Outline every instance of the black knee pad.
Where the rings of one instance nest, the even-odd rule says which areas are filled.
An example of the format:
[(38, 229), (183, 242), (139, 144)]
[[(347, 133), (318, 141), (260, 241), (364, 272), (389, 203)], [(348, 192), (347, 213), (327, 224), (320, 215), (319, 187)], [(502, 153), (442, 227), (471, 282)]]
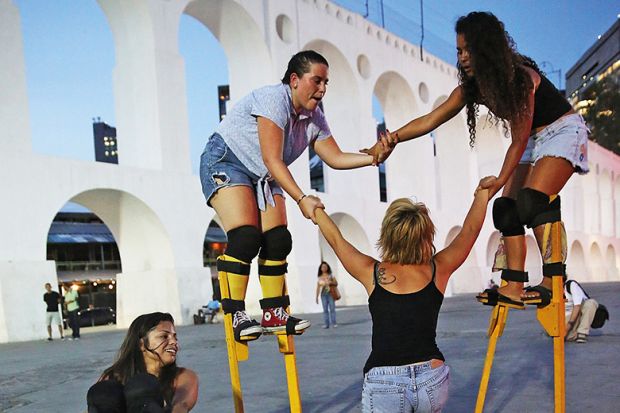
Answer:
[(514, 199), (507, 197), (500, 197), (495, 200), (493, 206), (493, 219), (496, 230), (497, 229), (501, 232), (503, 236), (511, 236), (524, 235), (525, 231), (523, 225), (520, 221), (517, 209), (517, 204)]
[(113, 380), (106, 380), (96, 383), (90, 387), (87, 393), (87, 399), (88, 413), (126, 413), (126, 404), (124, 392), (124, 387), (120, 382)]
[(271, 229), (262, 234), (262, 242), (259, 257), (263, 259), (276, 260), (284, 260), (290, 253), (292, 249), (292, 238), (290, 233), (286, 226), (282, 225)]
[(226, 254), (239, 260), (249, 263), (257, 256), (261, 243), (261, 236), (260, 231), (256, 227), (249, 225), (238, 227), (227, 232), (227, 243)]
[(519, 191), (517, 199), (517, 206), (520, 222), (529, 228), (533, 228), (546, 223), (561, 221), (560, 204), (560, 199), (559, 194), (551, 203), (549, 196), (542, 192), (529, 188), (524, 188)]

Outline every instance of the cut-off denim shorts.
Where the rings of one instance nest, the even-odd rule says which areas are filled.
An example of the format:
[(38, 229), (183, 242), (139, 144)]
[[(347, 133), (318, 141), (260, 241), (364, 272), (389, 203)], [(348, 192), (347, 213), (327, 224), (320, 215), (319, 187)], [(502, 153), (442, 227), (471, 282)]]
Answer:
[(560, 118), (540, 131), (530, 136), (525, 150), (519, 163), (522, 164), (534, 164), (543, 157), (558, 157), (568, 160), (573, 166), (576, 172), (580, 174), (587, 174), (589, 171), (587, 155), (588, 136), (590, 132), (580, 114), (570, 114)]
[(284, 196), (281, 188), (274, 180), (266, 178), (262, 178), (248, 170), (235, 155), (219, 134), (214, 133), (208, 139), (204, 150), (201, 156), (200, 169), (200, 177), (202, 186), (202, 190), (208, 205), (211, 206), (210, 201), (214, 194), (219, 190), (223, 188), (235, 186), (247, 186), (253, 188), (257, 196), (257, 201), (260, 209), (264, 210), (266, 203), (273, 205), (273, 196), (278, 195)]
[(408, 412), (432, 413), (441, 412), (448, 398), (449, 382), (449, 367), (445, 364), (433, 369), (430, 361), (410, 365), (378, 367), (372, 368), (364, 377), (362, 397), (362, 413), (403, 413)]

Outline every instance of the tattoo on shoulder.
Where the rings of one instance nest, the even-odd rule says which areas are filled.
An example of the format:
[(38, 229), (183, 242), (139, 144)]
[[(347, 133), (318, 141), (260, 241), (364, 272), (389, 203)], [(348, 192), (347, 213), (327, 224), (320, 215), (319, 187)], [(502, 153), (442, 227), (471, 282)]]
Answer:
[(378, 271), (378, 280), (379, 284), (384, 285), (390, 284), (395, 282), (397, 278), (393, 275), (387, 275), (386, 273), (386, 269), (384, 268), (379, 268)]

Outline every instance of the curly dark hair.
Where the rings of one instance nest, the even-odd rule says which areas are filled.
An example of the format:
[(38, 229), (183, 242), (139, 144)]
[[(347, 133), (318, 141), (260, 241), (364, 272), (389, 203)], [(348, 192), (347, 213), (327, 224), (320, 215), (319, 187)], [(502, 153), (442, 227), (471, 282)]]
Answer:
[(508, 129), (508, 124), (515, 121), (527, 111), (528, 94), (533, 86), (531, 79), (524, 66), (530, 67), (540, 73), (535, 61), (518, 53), (513, 39), (505, 29), (504, 25), (496, 16), (489, 12), (473, 12), (459, 18), (456, 23), (455, 28), (456, 33), (464, 36), (470, 56), (470, 63), (475, 76), (469, 77), (457, 62), (459, 81), (464, 91), (467, 113), (467, 121), (470, 137), (470, 146), (474, 147), (476, 131), (476, 120), (478, 112), (478, 105), (483, 104), (488, 107), (496, 123), (502, 122), (506, 133)]

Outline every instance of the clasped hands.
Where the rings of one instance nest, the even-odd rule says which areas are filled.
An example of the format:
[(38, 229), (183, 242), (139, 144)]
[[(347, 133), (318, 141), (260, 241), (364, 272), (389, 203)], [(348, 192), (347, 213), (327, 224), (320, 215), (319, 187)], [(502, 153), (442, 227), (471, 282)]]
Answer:
[(377, 166), (381, 163), (385, 161), (390, 155), (398, 142), (398, 134), (392, 134), (388, 129), (386, 131), (380, 134), (378, 140), (373, 146), (369, 148), (362, 149), (358, 152), (367, 154), (373, 157), (372, 165)]
[(503, 187), (505, 183), (501, 182), (498, 177), (494, 176), (488, 176), (481, 179), (478, 186), (475, 191), (474, 195), (481, 190), (489, 190), (489, 200), (493, 198), (498, 191)]

